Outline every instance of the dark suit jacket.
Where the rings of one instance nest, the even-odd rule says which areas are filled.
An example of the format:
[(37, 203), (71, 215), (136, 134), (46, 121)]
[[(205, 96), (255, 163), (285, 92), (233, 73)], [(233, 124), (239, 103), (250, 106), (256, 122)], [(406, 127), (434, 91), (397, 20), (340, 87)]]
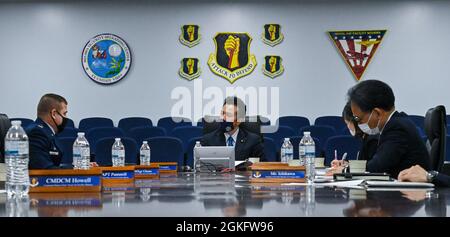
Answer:
[(439, 186), (441, 186), (450, 187), (450, 176), (439, 173), (435, 178), (433, 182), (435, 184)]
[(53, 133), (50, 127), (42, 120), (39, 117), (36, 121), (27, 127), (26, 132), (29, 138), (29, 148), (30, 156), (29, 169), (46, 169), (59, 168), (63, 154), (61, 149), (59, 148), (57, 139)]
[(374, 135), (365, 135), (362, 139), (362, 146), (360, 150), (359, 156), (359, 160), (365, 160), (369, 161), (374, 155), (376, 152), (378, 145), (378, 136)]
[(379, 137), (378, 147), (375, 154), (367, 164), (367, 170), (370, 172), (384, 172), (389, 173), (392, 177), (397, 178), (400, 171), (409, 168), (414, 165), (419, 165), (426, 170), (430, 170), (430, 161), (428, 152), (422, 139), (419, 134), (415, 125), (410, 120), (405, 113), (394, 112), (390, 120), (388, 121)]
[[(252, 133), (240, 128), (235, 145), (235, 160), (245, 160), (251, 157), (259, 157), (261, 161), (265, 161), (264, 148), (263, 144), (261, 140), (261, 137), (256, 134)], [(226, 146), (225, 136), (223, 132), (219, 129), (218, 129), (210, 133), (203, 135), (201, 142), (202, 146)]]

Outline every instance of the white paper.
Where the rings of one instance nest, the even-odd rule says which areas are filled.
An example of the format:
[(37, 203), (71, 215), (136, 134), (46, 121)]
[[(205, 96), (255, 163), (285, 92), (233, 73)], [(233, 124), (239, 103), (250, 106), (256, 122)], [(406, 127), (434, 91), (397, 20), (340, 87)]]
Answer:
[(239, 166), (238, 165), (245, 162), (246, 161), (235, 161), (235, 166)]

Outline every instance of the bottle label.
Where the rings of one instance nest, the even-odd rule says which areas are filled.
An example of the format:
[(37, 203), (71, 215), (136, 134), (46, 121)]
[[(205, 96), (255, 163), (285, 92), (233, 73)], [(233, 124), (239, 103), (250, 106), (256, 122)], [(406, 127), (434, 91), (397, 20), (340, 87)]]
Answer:
[(73, 150), (73, 157), (81, 157), (81, 149), (78, 147), (74, 147)]
[(118, 157), (124, 157), (125, 155), (125, 151), (123, 150), (114, 150), (112, 154), (112, 156), (117, 158)]
[(87, 148), (82, 148), (80, 154), (81, 156), (86, 157), (86, 156), (89, 157), (90, 155), (90, 148), (86, 147)]
[(143, 150), (140, 152), (140, 156), (143, 157), (150, 157), (150, 150)]
[(306, 146), (305, 149), (305, 153), (310, 154), (315, 154), (315, 146)]
[(306, 147), (304, 146), (300, 146), (299, 148), (299, 152), (300, 156), (302, 156), (306, 155)]
[(5, 145), (5, 154), (8, 155), (28, 155), (29, 153), (28, 142), (26, 141), (15, 141), (13, 142), (6, 142)]

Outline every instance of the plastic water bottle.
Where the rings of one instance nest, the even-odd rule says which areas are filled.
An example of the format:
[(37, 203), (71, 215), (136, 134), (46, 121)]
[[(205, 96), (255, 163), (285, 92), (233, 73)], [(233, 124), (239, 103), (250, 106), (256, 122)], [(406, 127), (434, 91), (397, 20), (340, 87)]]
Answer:
[(77, 133), (78, 136), (73, 145), (73, 163), (74, 169), (78, 169), (87, 170), (90, 168), (90, 148), (89, 143), (85, 137), (85, 133), (84, 132), (81, 132)]
[(293, 161), (293, 147), (291, 143), (289, 138), (284, 138), (284, 141), (281, 148), (281, 162), (284, 163), (289, 163), (292, 159)]
[(125, 166), (125, 149), (123, 144), (122, 143), (120, 138), (115, 138), (115, 141), (112, 148), (112, 159), (113, 167), (121, 167)]
[(300, 162), (302, 162), (302, 158), (303, 158), (303, 162), (306, 167), (306, 177), (308, 181), (308, 183), (313, 183), (315, 175), (315, 161), (314, 163), (315, 155), (315, 144), (313, 139), (310, 135), (310, 132), (306, 131), (305, 130), (304, 135), (299, 144), (299, 152)]
[(150, 165), (151, 155), (151, 151), (147, 141), (143, 141), (143, 143), (140, 149), (140, 165)]
[(29, 147), (28, 138), (25, 132), (21, 126), (21, 121), (12, 121), (12, 127), (9, 129), (5, 138), (5, 152), (6, 174), (6, 178), (5, 187), (8, 197), (24, 197), (28, 195), (29, 187), (30, 183), (28, 170), (29, 156)]
[(200, 141), (196, 141), (196, 142), (193, 153), (194, 155), (194, 173), (199, 172), (200, 170), (201, 165), (199, 160), (199, 156), (198, 158), (195, 152), (195, 147), (201, 147), (201, 145)]

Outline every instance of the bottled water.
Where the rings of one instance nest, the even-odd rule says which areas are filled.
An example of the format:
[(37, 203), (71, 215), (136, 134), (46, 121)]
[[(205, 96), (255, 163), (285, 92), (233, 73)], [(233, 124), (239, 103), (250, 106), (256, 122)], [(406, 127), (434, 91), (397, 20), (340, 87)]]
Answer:
[(30, 183), (29, 178), (28, 168), (29, 158), (29, 147), (28, 138), (25, 132), (21, 126), (21, 121), (12, 121), (12, 126), (8, 131), (5, 138), (5, 152), (6, 174), (6, 178), (5, 187), (8, 197), (23, 197), (28, 195), (29, 187)]
[(125, 149), (122, 143), (120, 138), (115, 138), (115, 141), (112, 148), (112, 159), (113, 167), (121, 167), (125, 166)]
[(304, 135), (299, 144), (299, 154), (300, 162), (301, 164), (303, 159), (303, 163), (306, 167), (306, 177), (308, 181), (308, 183), (313, 183), (315, 175), (314, 159), (315, 157), (315, 144), (313, 139), (310, 135), (310, 132), (306, 131), (305, 130)]
[(78, 136), (73, 145), (73, 163), (74, 169), (78, 169), (87, 170), (90, 168), (90, 148), (89, 143), (85, 137), (85, 133), (84, 132), (81, 132), (77, 133)]
[(200, 165), (199, 157), (197, 157), (195, 151), (195, 147), (201, 147), (201, 145), (200, 141), (196, 141), (196, 143), (194, 149), (194, 173), (195, 173), (200, 171), (201, 163)]
[(147, 141), (143, 141), (143, 143), (140, 149), (140, 165), (150, 165), (151, 153), (151, 151)]
[(293, 161), (293, 147), (291, 143), (289, 138), (284, 138), (284, 141), (281, 148), (281, 162), (284, 163), (289, 163), (292, 159)]

